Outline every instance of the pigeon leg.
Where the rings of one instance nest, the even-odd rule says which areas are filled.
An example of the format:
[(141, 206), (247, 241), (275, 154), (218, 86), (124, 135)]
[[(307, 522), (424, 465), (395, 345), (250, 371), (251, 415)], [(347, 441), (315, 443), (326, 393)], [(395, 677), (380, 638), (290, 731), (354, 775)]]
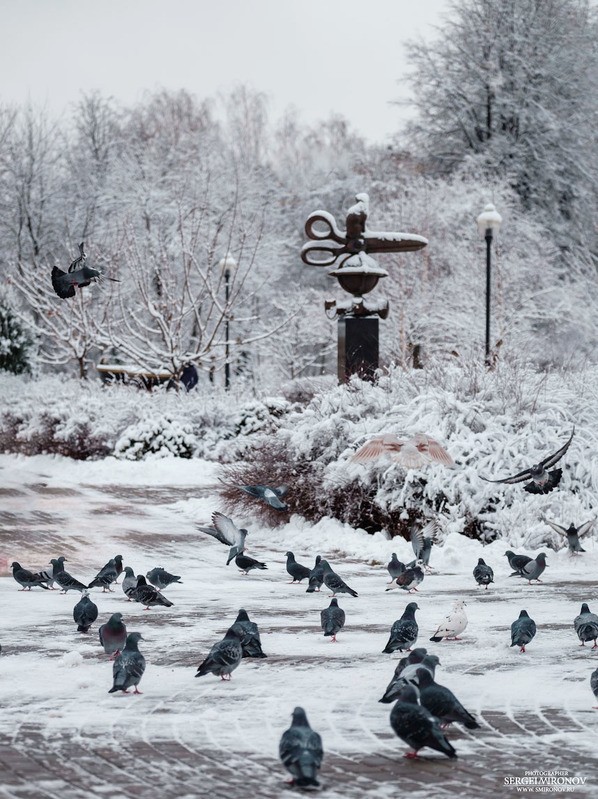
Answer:
[(134, 688), (134, 694), (136, 694), (140, 695), (144, 692), (140, 692), (137, 687), (136, 685)]
[(524, 653), (526, 652), (525, 645), (522, 645), (520, 649), (520, 653)]
[(331, 642), (335, 642), (335, 643), (337, 642), (336, 635), (335, 633), (331, 638)]
[(598, 648), (598, 644), (596, 639), (594, 639), (594, 644), (592, 648), (592, 650), (596, 649)]
[(418, 758), (418, 755), (417, 751), (412, 751), (414, 752), (409, 751), (411, 752), (407, 752), (404, 756), (405, 758), (412, 759)]
[(585, 647), (585, 641), (582, 641), (580, 645)]

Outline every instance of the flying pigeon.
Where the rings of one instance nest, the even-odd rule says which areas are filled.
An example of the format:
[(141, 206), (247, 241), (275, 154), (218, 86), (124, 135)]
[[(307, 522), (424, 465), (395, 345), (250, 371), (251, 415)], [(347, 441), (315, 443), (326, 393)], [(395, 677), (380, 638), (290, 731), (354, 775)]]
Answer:
[(492, 568), (485, 563), (484, 559), (479, 558), (478, 563), (473, 570), (473, 576), (479, 586), (483, 584), (487, 590), (489, 584), (493, 582), (494, 574)]
[(514, 570), (510, 576), (523, 576), (523, 568), (532, 561), (531, 557), (524, 555), (518, 555), (509, 550), (504, 553), (508, 560), (510, 567)]
[(524, 490), (531, 493), (538, 494), (545, 494), (551, 492), (560, 482), (562, 475), (562, 469), (547, 470), (553, 466), (564, 456), (568, 449), (574, 436), (575, 429), (574, 427), (571, 435), (567, 442), (556, 452), (538, 463), (533, 465), (527, 469), (522, 471), (511, 477), (497, 480), (490, 480), (480, 475), (481, 479), (487, 482), (513, 484), (531, 480), (524, 486)]
[(146, 573), (147, 580), (156, 588), (160, 591), (173, 583), (181, 583), (180, 576), (174, 575), (170, 573), (161, 567), (156, 567)]
[[(598, 699), (598, 669), (594, 670), (590, 677), (590, 686), (595, 698)], [(594, 709), (598, 709), (598, 706), (594, 706), (593, 710)]]
[(118, 573), (115, 559), (111, 558), (101, 569), (93, 580), (89, 583), (88, 588), (97, 587), (102, 586), (102, 592), (111, 591), (110, 585), (118, 580)]
[(19, 563), (15, 561), (11, 565), (13, 576), (16, 582), (22, 586), (21, 590), (31, 590), (32, 587), (38, 586), (44, 589), (49, 590), (45, 580), (39, 574), (35, 574), (28, 570), (22, 567)]
[(105, 624), (100, 625), (98, 632), (100, 643), (103, 647), (106, 654), (115, 656), (122, 650), (125, 645), (127, 637), (127, 633), (126, 626), (122, 620), (122, 613), (114, 613)]
[(347, 593), (354, 597), (358, 596), (357, 592), (352, 589), (344, 582), (340, 576), (333, 571), (327, 560), (322, 560), (321, 563), (324, 573), (324, 583), (328, 589), (332, 591), (332, 597), (337, 593)]
[(387, 566), (388, 572), (391, 578), (390, 583), (394, 582), (399, 575), (404, 572), (406, 568), (405, 564), (398, 560), (396, 553), (392, 553), (391, 558)]
[(455, 600), (452, 611), (447, 615), (434, 634), (430, 639), (431, 641), (438, 642), (443, 639), (450, 640), (460, 640), (458, 636), (464, 631), (467, 626), (468, 622), (464, 609), (466, 603), (461, 600)]
[(89, 597), (89, 592), (84, 590), (78, 603), (74, 606), (73, 613), (73, 618), (77, 625), (77, 631), (87, 633), (91, 626), (98, 616), (98, 609), (95, 603)]
[(433, 539), (434, 534), (438, 532), (440, 528), (439, 522), (435, 519), (428, 522), (422, 529), (413, 528), (410, 536), (416, 562), (421, 560), (425, 568), (429, 571), (429, 563), (431, 551), (434, 542)]
[(251, 621), (245, 609), (240, 609), (234, 624), (232, 625), (232, 629), (237, 633), (241, 641), (242, 657), (266, 658), (268, 656), (262, 651), (260, 635), (257, 624)]
[(429, 670), (419, 667), (417, 672), (420, 704), (424, 707), (443, 724), (454, 722), (462, 723), (468, 729), (476, 729), (480, 726), (475, 719), (463, 706), (449, 689), (436, 683)]
[(64, 558), (59, 558), (57, 559), (53, 559), (49, 562), (54, 566), (53, 576), (54, 580), (62, 589), (61, 593), (65, 594), (70, 590), (77, 590), (82, 592), (88, 588), (86, 586), (64, 570), (63, 564)]
[(536, 624), (529, 616), (526, 610), (522, 610), (519, 617), (511, 625), (511, 647), (516, 645), (520, 646), (520, 652), (526, 652), (525, 646), (529, 644), (536, 634)]
[(311, 569), (303, 565), (296, 562), (294, 554), (292, 551), (287, 551), (286, 554), (287, 559), (286, 564), (286, 569), (289, 575), (293, 578), (291, 583), (300, 582), (304, 579), (309, 577), (311, 573)]
[(575, 555), (581, 552), (585, 552), (581, 545), (580, 540), (593, 526), (595, 518), (577, 527), (572, 522), (567, 529), (544, 518), (545, 523), (562, 536), (566, 537), (570, 554)]
[(130, 594), (137, 586), (137, 578), (134, 573), (133, 569), (130, 567), (125, 567), (124, 571), (124, 575), (122, 583), (122, 589), (128, 599), (128, 601), (132, 601)]
[(306, 590), (307, 593), (320, 592), (324, 579), (324, 570), (321, 564), (322, 559), (321, 555), (317, 555), (316, 557), (314, 566), (310, 572), (309, 576), (308, 587)]
[(238, 488), (251, 496), (262, 500), (271, 507), (282, 512), (288, 510), (288, 505), (282, 501), (282, 497), (288, 492), (288, 486), (273, 487), (261, 485), (248, 485), (246, 486), (238, 486)]
[(213, 646), (204, 661), (199, 666), (195, 677), (200, 677), (210, 673), (216, 676), (220, 676), (222, 680), (231, 679), (231, 674), (240, 664), (242, 657), (242, 648), (239, 628), (234, 629), (234, 624), (227, 632), (224, 638)]
[(417, 434), (410, 438), (400, 438), (394, 434), (383, 434), (373, 438), (364, 444), (352, 457), (352, 461), (367, 462), (389, 454), (395, 462), (406, 468), (417, 469), (431, 463), (439, 463), (453, 468), (456, 464), (450, 455), (439, 442), (424, 434)]
[[(74, 297), (76, 292), (76, 287), (81, 288), (89, 286), (92, 281), (99, 281), (105, 277), (101, 271), (92, 268), (85, 265), (86, 255), (84, 251), (84, 242), (79, 244), (80, 256), (71, 263), (67, 273), (55, 266), (53, 267), (51, 275), (52, 286), (56, 294), (63, 299)], [(121, 282), (117, 279), (108, 277), (108, 279), (114, 282)]]
[(388, 591), (392, 590), (396, 588), (400, 588), (409, 592), (418, 590), (417, 586), (420, 585), (424, 578), (424, 572), (421, 566), (423, 565), (422, 561), (417, 561), (415, 566), (408, 568), (397, 577), (393, 584), (385, 590)]
[(331, 637), (331, 642), (336, 642), (336, 634), (344, 627), (345, 621), (345, 613), (338, 605), (338, 600), (333, 597), (328, 608), (323, 609), (320, 614), (321, 620), (321, 626), (325, 637)]
[(146, 664), (145, 658), (138, 649), (138, 644), (139, 640), (144, 640), (140, 633), (136, 632), (132, 632), (127, 635), (126, 642), (124, 648), (117, 656), (114, 661), (113, 668), (113, 686), (108, 693), (119, 691), (127, 693), (129, 687), (134, 687), (134, 694), (141, 694), (137, 687), (145, 670)]
[(418, 705), (416, 690), (411, 686), (403, 686), (397, 697), (397, 701), (390, 714), (390, 725), (397, 736), (411, 747), (413, 751), (408, 752), (405, 756), (409, 758), (415, 758), (421, 748), (428, 747), (440, 752), (451, 758), (457, 758), (456, 751), (446, 738), (440, 728), (438, 720), (424, 707)]
[(441, 665), (438, 657), (434, 655), (430, 655), (426, 654), (421, 660), (418, 659), (413, 662), (406, 664), (400, 671), (396, 670), (382, 697), (378, 702), (385, 703), (389, 703), (396, 700), (400, 691), (404, 686), (409, 685), (418, 688), (419, 680), (417, 673), (418, 668), (423, 668), (428, 670), (433, 678), (435, 675), (435, 670), (438, 665)]
[(230, 547), (229, 553), (227, 561), (227, 565), (234, 559), (237, 554), (242, 553), (245, 547), (245, 540), (248, 532), (245, 528), (238, 529), (230, 518), (219, 512), (212, 513), (212, 527), (208, 527), (196, 525), (197, 529), (210, 535), (222, 543)]
[(319, 782), (316, 778), (323, 759), (323, 751), (322, 740), (319, 734), (312, 730), (308, 722), (304, 708), (296, 707), (293, 712), (291, 726), (282, 735), (279, 746), (279, 753), (282, 763), (292, 776), (292, 783), (298, 787), (319, 786)]
[(538, 582), (542, 582), (539, 578), (547, 566), (546, 561), (546, 554), (542, 552), (537, 555), (536, 558), (525, 565), (522, 570), (522, 577), (528, 580), (529, 584), (533, 579)]
[(242, 573), (246, 575), (253, 569), (266, 570), (268, 565), (248, 556), (243, 553), (240, 553), (235, 556), (235, 563)]
[(407, 603), (407, 605), (401, 617), (393, 623), (390, 634), (390, 637), (382, 653), (392, 653), (398, 649), (401, 653), (404, 650), (409, 650), (417, 642), (419, 628), (415, 616), (415, 612), (420, 607), (414, 602)]
[(174, 603), (169, 600), (153, 586), (147, 584), (145, 577), (142, 575), (137, 575), (137, 586), (131, 590), (128, 595), (130, 598), (146, 606), (144, 610), (149, 610), (150, 607), (162, 606), (167, 607), (172, 607)]
[(574, 628), (578, 636), (582, 646), (585, 646), (585, 642), (593, 640), (594, 642), (592, 649), (598, 648), (598, 616), (590, 611), (587, 603), (582, 603), (580, 614), (574, 620)]

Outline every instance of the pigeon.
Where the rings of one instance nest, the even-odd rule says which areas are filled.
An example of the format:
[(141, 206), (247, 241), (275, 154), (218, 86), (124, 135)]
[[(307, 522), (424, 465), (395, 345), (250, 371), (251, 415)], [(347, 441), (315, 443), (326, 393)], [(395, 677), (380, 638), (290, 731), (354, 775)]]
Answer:
[(529, 644), (536, 634), (536, 624), (529, 616), (526, 610), (522, 610), (518, 619), (511, 624), (511, 647), (516, 645), (520, 646), (520, 652), (526, 652), (525, 646)]
[(443, 639), (450, 640), (460, 640), (458, 636), (464, 631), (467, 626), (468, 622), (464, 609), (466, 603), (461, 600), (456, 600), (451, 611), (439, 626), (434, 634), (430, 639), (431, 641), (438, 642)]
[(434, 519), (427, 523), (423, 528), (419, 529), (413, 528), (410, 536), (416, 562), (421, 560), (425, 568), (428, 570), (431, 551), (433, 544), (433, 535), (439, 528), (438, 522)]
[[(598, 668), (590, 675), (590, 686), (595, 698), (598, 699)], [(598, 710), (598, 705), (593, 708)]]
[(420, 607), (414, 602), (407, 603), (407, 605), (400, 619), (396, 620), (392, 626), (389, 639), (382, 653), (392, 653), (398, 649), (401, 652), (408, 650), (416, 643), (418, 635), (418, 625), (415, 619), (415, 612)]
[(323, 609), (320, 614), (321, 620), (321, 626), (325, 637), (331, 637), (331, 642), (336, 642), (336, 634), (344, 627), (345, 621), (345, 613), (338, 605), (338, 600), (333, 597), (328, 608)]
[(404, 572), (406, 568), (405, 564), (398, 560), (396, 553), (392, 553), (391, 558), (387, 566), (388, 572), (391, 578), (390, 583), (394, 582), (399, 575)]
[(510, 576), (523, 576), (523, 568), (532, 561), (531, 557), (524, 555), (518, 555), (509, 550), (504, 553), (508, 560), (510, 567), (514, 570)]
[(539, 553), (534, 560), (531, 561), (522, 568), (522, 577), (528, 580), (529, 584), (533, 579), (538, 582), (542, 582), (539, 578), (547, 566), (546, 561), (546, 553)]
[(64, 558), (60, 558), (58, 559), (53, 559), (49, 562), (54, 566), (53, 576), (54, 580), (62, 589), (61, 593), (65, 594), (70, 590), (77, 590), (82, 592), (88, 588), (86, 586), (64, 570), (63, 564)]
[(235, 556), (235, 563), (242, 573), (246, 575), (253, 569), (266, 570), (268, 565), (248, 556), (243, 553), (240, 553)]
[(413, 664), (421, 663), (427, 654), (427, 650), (422, 647), (409, 651), (409, 654), (399, 660), (395, 669), (394, 676), (396, 677), (400, 676), (406, 667)]
[(409, 592), (418, 590), (416, 586), (420, 585), (424, 578), (424, 572), (422, 568), (422, 561), (417, 561), (415, 566), (408, 568), (398, 576), (394, 582), (389, 588), (385, 589), (387, 592), (396, 588), (401, 588)]
[(480, 726), (469, 712), (463, 706), (449, 689), (436, 683), (433, 677), (428, 669), (419, 667), (417, 672), (420, 704), (424, 707), (443, 724), (454, 722), (462, 723), (468, 729), (476, 729)]
[(156, 567), (148, 572), (147, 571), (146, 578), (151, 584), (160, 591), (173, 583), (181, 583), (180, 577), (172, 574), (160, 567)]
[(310, 786), (320, 786), (316, 778), (323, 759), (323, 749), (321, 736), (310, 728), (304, 708), (296, 707), (293, 712), (291, 726), (282, 735), (279, 746), (279, 753), (282, 763), (292, 776), (292, 784), (302, 788)]
[(147, 584), (145, 577), (137, 575), (137, 585), (128, 594), (130, 598), (146, 606), (144, 610), (149, 610), (150, 607), (162, 606), (167, 607), (172, 607), (174, 603), (169, 600), (153, 586)]
[(124, 571), (124, 575), (122, 583), (122, 589), (129, 601), (133, 601), (129, 593), (137, 587), (137, 579), (132, 568), (130, 567), (125, 567)]
[(89, 588), (102, 586), (102, 592), (111, 591), (110, 585), (118, 579), (118, 575), (115, 558), (112, 558), (106, 563), (87, 587)]
[(413, 749), (404, 756), (415, 759), (419, 750), (424, 747), (429, 747), (446, 755), (450, 758), (456, 758), (458, 755), (441, 730), (437, 718), (430, 713), (425, 707), (418, 705), (416, 690), (411, 686), (403, 686), (397, 697), (397, 701), (390, 714), (390, 724), (396, 735)]
[(417, 674), (418, 668), (423, 668), (428, 670), (433, 678), (435, 675), (435, 670), (438, 665), (441, 665), (438, 657), (434, 655), (430, 655), (426, 654), (421, 660), (417, 659), (412, 662), (408, 663), (398, 672), (398, 666), (382, 697), (379, 701), (381, 703), (389, 703), (397, 699), (397, 695), (402, 688), (407, 685), (411, 685), (417, 689), (419, 681)]
[(227, 632), (224, 638), (213, 646), (205, 659), (199, 666), (195, 677), (200, 677), (210, 673), (216, 676), (220, 676), (222, 680), (231, 679), (231, 673), (237, 668), (241, 661), (242, 657), (242, 648), (239, 628), (232, 626)]
[(239, 636), (241, 641), (242, 657), (266, 658), (267, 656), (262, 650), (260, 636), (257, 624), (251, 621), (246, 610), (240, 608), (235, 622), (232, 627)]
[(113, 686), (108, 693), (113, 693), (119, 690), (127, 694), (130, 687), (134, 687), (134, 694), (141, 694), (137, 687), (145, 670), (146, 662), (144, 657), (138, 648), (138, 640), (144, 640), (140, 633), (136, 632), (131, 632), (127, 636), (125, 645), (123, 649), (117, 656), (114, 661), (113, 668)]
[(479, 586), (484, 584), (486, 591), (489, 584), (493, 582), (494, 574), (492, 568), (485, 563), (484, 559), (479, 558), (478, 563), (473, 570), (473, 576)]
[(582, 646), (585, 646), (585, 642), (593, 640), (594, 642), (592, 649), (598, 648), (598, 616), (590, 611), (587, 603), (582, 603), (580, 614), (574, 620), (574, 628), (578, 636)]
[(22, 567), (19, 563), (15, 561), (11, 565), (13, 576), (16, 582), (22, 586), (21, 591), (27, 590), (31, 590), (32, 587), (38, 586), (44, 589), (48, 590), (45, 579), (39, 574), (35, 574), (28, 570)]
[(238, 488), (251, 496), (262, 500), (271, 507), (282, 512), (288, 510), (288, 505), (280, 499), (288, 492), (288, 486), (273, 487), (261, 485), (249, 485), (247, 486), (238, 486)]
[(301, 564), (297, 563), (293, 552), (287, 550), (286, 555), (287, 559), (286, 564), (286, 569), (289, 575), (293, 578), (291, 583), (300, 582), (304, 579), (309, 577), (311, 573), (311, 569)]
[(54, 579), (53, 574), (54, 568), (43, 570), (34, 574), (34, 577), (38, 580), (42, 581), (49, 590), (54, 590)]
[[(81, 288), (89, 286), (92, 281), (100, 281), (104, 276), (101, 271), (92, 268), (85, 265), (86, 255), (84, 251), (84, 243), (79, 244), (80, 256), (71, 263), (67, 273), (55, 266), (53, 267), (51, 275), (52, 286), (56, 294), (62, 299), (74, 297), (76, 292), (75, 287)], [(109, 277), (108, 279), (114, 282), (120, 282), (118, 279)]]
[(566, 538), (570, 554), (575, 555), (581, 552), (585, 552), (581, 545), (580, 540), (593, 526), (595, 518), (577, 527), (572, 522), (567, 529), (544, 518), (545, 523), (558, 533)]
[(119, 578), (123, 571), (123, 556), (121, 555), (116, 555), (114, 558), (117, 574), (117, 578), (118, 576)]
[(322, 559), (321, 555), (317, 555), (316, 557), (314, 566), (310, 572), (308, 583), (307, 593), (320, 592), (324, 577), (324, 570), (321, 564)]
[(222, 543), (230, 547), (229, 553), (227, 561), (227, 565), (234, 559), (237, 554), (242, 553), (245, 547), (245, 540), (248, 532), (245, 528), (238, 529), (230, 518), (219, 512), (212, 513), (212, 527), (208, 527), (196, 525), (197, 529), (212, 536)]
[(98, 609), (95, 603), (89, 597), (89, 592), (84, 590), (78, 603), (74, 606), (73, 613), (73, 618), (77, 625), (77, 631), (87, 633), (91, 626), (98, 616)]
[(321, 563), (324, 574), (324, 583), (328, 589), (332, 591), (333, 596), (337, 593), (347, 593), (354, 597), (358, 596), (357, 592), (352, 589), (341, 579), (339, 575), (334, 572), (327, 560), (322, 560)]
[(127, 634), (126, 626), (122, 620), (122, 613), (114, 613), (105, 624), (100, 625), (98, 632), (100, 643), (103, 646), (105, 654), (116, 656), (123, 648), (126, 642)]
[(480, 475), (481, 479), (487, 482), (494, 483), (499, 483), (514, 484), (530, 480), (524, 487), (527, 492), (537, 494), (546, 494), (552, 491), (560, 482), (562, 475), (562, 469), (547, 470), (553, 466), (564, 456), (568, 449), (574, 436), (575, 429), (574, 427), (571, 435), (567, 442), (557, 451), (543, 460), (522, 471), (511, 477), (495, 480), (490, 480)]
[(410, 438), (400, 438), (394, 434), (383, 434), (373, 438), (364, 444), (352, 457), (352, 461), (367, 462), (389, 454), (395, 462), (406, 468), (416, 469), (431, 463), (439, 463), (446, 466), (454, 467), (455, 463), (449, 453), (443, 448), (439, 442), (424, 434), (417, 434)]

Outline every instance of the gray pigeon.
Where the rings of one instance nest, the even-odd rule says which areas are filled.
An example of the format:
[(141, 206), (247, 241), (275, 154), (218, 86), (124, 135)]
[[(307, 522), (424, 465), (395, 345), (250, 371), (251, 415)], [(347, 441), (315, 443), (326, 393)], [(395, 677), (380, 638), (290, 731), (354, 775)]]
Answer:
[(390, 637), (382, 653), (391, 653), (397, 650), (402, 651), (406, 649), (408, 650), (417, 642), (419, 628), (415, 616), (415, 612), (420, 607), (414, 602), (407, 603), (407, 605), (401, 617), (393, 623), (391, 630)]
[(478, 585), (484, 585), (486, 590), (487, 590), (489, 584), (493, 582), (494, 574), (492, 568), (485, 563), (484, 559), (479, 558), (478, 563), (473, 570), (473, 575)]
[(245, 609), (240, 609), (235, 622), (231, 628), (237, 633), (241, 641), (242, 657), (266, 658), (268, 656), (262, 651), (260, 635), (257, 624), (251, 621)]
[(122, 583), (122, 589), (128, 599), (128, 601), (132, 601), (130, 594), (137, 586), (137, 578), (134, 573), (133, 569), (130, 567), (125, 567), (124, 571), (124, 575)]
[(45, 579), (39, 574), (35, 574), (28, 570), (22, 567), (19, 563), (15, 561), (11, 565), (13, 576), (17, 583), (23, 587), (18, 590), (31, 590), (32, 587), (39, 587), (48, 590), (48, 586)]
[(210, 535), (222, 543), (230, 547), (227, 561), (227, 565), (234, 559), (236, 555), (242, 553), (245, 547), (245, 540), (248, 532), (245, 528), (238, 529), (230, 518), (219, 512), (212, 513), (212, 527), (208, 527), (196, 525), (197, 529)]
[(145, 611), (152, 607), (160, 606), (167, 607), (172, 607), (174, 603), (169, 600), (153, 586), (147, 584), (145, 577), (138, 574), (136, 588), (129, 590), (128, 596), (133, 600), (145, 605)]
[(523, 555), (519, 555), (509, 550), (504, 553), (508, 560), (510, 566), (513, 571), (510, 576), (523, 576), (523, 570), (526, 565), (532, 561), (531, 557)]
[(210, 673), (216, 676), (220, 676), (222, 680), (231, 679), (231, 673), (237, 668), (241, 661), (242, 657), (242, 648), (239, 628), (232, 626), (227, 632), (224, 638), (213, 646), (205, 659), (199, 666), (195, 677), (200, 677)]
[(89, 592), (84, 590), (78, 603), (74, 606), (73, 613), (73, 618), (77, 625), (77, 631), (87, 633), (91, 626), (98, 616), (98, 609), (94, 602), (89, 597)]
[(358, 596), (357, 592), (352, 589), (344, 582), (340, 576), (333, 571), (327, 560), (322, 560), (321, 565), (323, 569), (324, 583), (328, 589), (332, 591), (333, 596), (337, 593), (347, 593), (354, 597)]
[(390, 587), (386, 589), (387, 592), (396, 588), (400, 588), (409, 592), (418, 590), (418, 587), (424, 579), (424, 572), (421, 566), (423, 565), (422, 561), (417, 561), (415, 566), (407, 568), (399, 575)]
[(321, 626), (325, 637), (331, 637), (331, 642), (336, 642), (336, 634), (344, 627), (345, 621), (345, 613), (338, 605), (338, 600), (332, 597), (329, 607), (322, 610), (320, 615), (321, 617)]
[(93, 580), (89, 583), (88, 588), (97, 587), (102, 587), (102, 592), (111, 591), (110, 585), (118, 580), (118, 573), (115, 559), (111, 558), (101, 569)]
[(262, 500), (271, 507), (282, 512), (288, 510), (288, 505), (282, 501), (282, 497), (288, 492), (288, 486), (273, 487), (261, 485), (248, 485), (246, 486), (238, 486), (238, 488), (251, 496)]
[(63, 563), (63, 557), (58, 559), (53, 559), (49, 562), (54, 566), (53, 576), (54, 580), (62, 589), (61, 593), (65, 594), (70, 590), (77, 590), (82, 592), (88, 588), (86, 586), (64, 570)]
[[(598, 699), (598, 668), (590, 675), (590, 686), (595, 698)], [(598, 710), (598, 705), (593, 708)]]
[(428, 569), (431, 551), (433, 544), (433, 536), (439, 527), (437, 520), (431, 520), (422, 529), (413, 528), (411, 531), (411, 541), (416, 561), (422, 561), (424, 568)]
[(476, 729), (480, 726), (449, 689), (436, 683), (428, 669), (418, 667), (417, 672), (420, 704), (424, 707), (443, 724), (454, 722), (462, 723), (468, 729)]
[(147, 580), (156, 588), (160, 591), (165, 588), (174, 583), (182, 583), (180, 576), (174, 575), (170, 573), (161, 567), (155, 567), (146, 574)]
[(567, 529), (544, 518), (545, 523), (562, 536), (566, 538), (570, 554), (575, 555), (581, 552), (585, 552), (581, 545), (580, 539), (591, 529), (595, 521), (595, 518), (577, 527), (572, 522)]
[(542, 582), (539, 578), (547, 566), (546, 561), (546, 554), (542, 552), (537, 555), (535, 559), (531, 561), (522, 568), (522, 576), (530, 582), (535, 579), (538, 582)]
[(399, 575), (404, 572), (406, 568), (405, 564), (398, 560), (397, 554), (392, 552), (391, 559), (387, 565), (387, 569), (389, 574), (391, 578), (389, 582), (390, 583), (394, 582)]
[(522, 610), (518, 619), (513, 622), (511, 626), (511, 647), (516, 645), (520, 647), (520, 652), (526, 652), (525, 646), (529, 644), (536, 634), (536, 624), (529, 616), (526, 610)]
[[(79, 244), (80, 256), (71, 263), (67, 273), (55, 266), (53, 267), (51, 277), (53, 289), (59, 297), (63, 299), (75, 296), (75, 288), (82, 288), (90, 285), (92, 281), (98, 281), (104, 277), (101, 271), (87, 266), (85, 264), (86, 255), (84, 251), (84, 243)], [(107, 278), (114, 282), (121, 282), (116, 278)]]
[(427, 654), (427, 649), (422, 647), (423, 648), (416, 648), (410, 651), (409, 654), (399, 660), (395, 668), (394, 676), (396, 677), (400, 676), (407, 666), (412, 664), (421, 663)]
[(582, 603), (580, 614), (574, 619), (574, 627), (582, 646), (585, 646), (585, 642), (593, 640), (594, 642), (592, 649), (598, 648), (598, 616), (590, 611), (587, 603)]
[(310, 577), (311, 569), (303, 565), (298, 563), (295, 559), (294, 553), (291, 551), (287, 551), (286, 554), (287, 559), (286, 564), (286, 569), (289, 575), (293, 578), (291, 583), (300, 582), (304, 579)]
[(40, 572), (36, 572), (34, 575), (35, 578), (45, 583), (46, 587), (51, 590), (55, 590), (54, 587), (53, 566), (52, 569), (41, 570)]
[(416, 690), (411, 686), (404, 686), (397, 695), (397, 700), (390, 714), (390, 723), (395, 734), (412, 748), (413, 752), (408, 752), (405, 756), (409, 758), (416, 758), (419, 750), (424, 747), (428, 747), (440, 752), (451, 758), (457, 758), (456, 751), (446, 738), (440, 728), (438, 719), (425, 708), (418, 705)]
[(316, 778), (323, 759), (323, 747), (320, 735), (311, 729), (303, 708), (297, 707), (293, 711), (291, 727), (282, 734), (279, 746), (279, 753), (282, 763), (293, 777), (292, 784), (302, 788), (310, 786), (320, 786)]
[(267, 565), (255, 559), (248, 556), (243, 553), (240, 553), (235, 556), (235, 563), (242, 573), (246, 575), (253, 569), (263, 570), (267, 570)]
[(100, 642), (104, 649), (104, 652), (114, 657), (122, 650), (125, 645), (127, 637), (127, 633), (126, 626), (122, 620), (122, 613), (114, 613), (105, 624), (101, 625), (98, 631)]
[(321, 564), (322, 559), (321, 555), (317, 555), (316, 557), (314, 566), (310, 572), (309, 576), (308, 587), (306, 591), (307, 593), (320, 592), (324, 579), (324, 570)]
[(146, 664), (145, 658), (140, 652), (138, 648), (138, 641), (144, 640), (140, 633), (136, 632), (131, 632), (127, 636), (124, 648), (114, 660), (113, 669), (113, 686), (108, 693), (119, 691), (127, 693), (129, 687), (134, 687), (134, 694), (141, 694), (137, 687), (145, 670)]
[(396, 671), (387, 687), (383, 696), (378, 702), (389, 703), (395, 700), (399, 691), (406, 685), (411, 685), (417, 688), (419, 683), (417, 672), (418, 668), (423, 668), (428, 670), (433, 678), (435, 675), (435, 670), (438, 665), (441, 665), (438, 657), (434, 655), (430, 655), (426, 654), (420, 661), (416, 661), (407, 665), (398, 673)]

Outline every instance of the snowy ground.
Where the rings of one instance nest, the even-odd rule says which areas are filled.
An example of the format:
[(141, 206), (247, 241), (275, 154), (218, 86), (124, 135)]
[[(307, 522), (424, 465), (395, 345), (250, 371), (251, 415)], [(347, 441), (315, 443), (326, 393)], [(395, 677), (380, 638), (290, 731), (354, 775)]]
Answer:
[[(20, 592), (11, 575), (0, 576), (0, 708), (0, 796), (12, 799), (27, 795), (65, 799), (110, 793), (111, 797), (202, 796), (281, 796), (286, 776), (278, 759), (278, 742), (296, 704), (304, 706), (313, 727), (322, 734), (326, 754), (321, 774), (326, 796), (441, 796), (514, 795), (518, 791), (504, 782), (535, 769), (560, 769), (587, 780), (574, 795), (596, 795), (598, 715), (588, 678), (598, 664), (598, 651), (580, 647), (571, 624), (583, 601), (598, 609), (596, 579), (598, 548), (591, 540), (583, 557), (550, 552), (542, 586), (511, 578), (501, 542), (485, 547), (454, 534), (430, 561), (438, 573), (426, 577), (417, 596), (420, 644), (441, 657), (436, 680), (452, 689), (483, 726), (472, 734), (457, 727), (448, 732), (460, 758), (452, 762), (425, 749), (419, 762), (402, 758), (407, 748), (389, 729), (390, 705), (378, 704), (399, 656), (382, 654), (390, 627), (412, 597), (398, 591), (386, 593), (386, 563), (395, 550), (401, 559), (412, 557), (409, 544), (352, 530), (327, 519), (312, 527), (295, 518), (276, 530), (260, 529), (252, 520), (235, 519), (248, 528), (247, 553), (268, 562), (269, 571), (243, 576), (226, 564), (226, 548), (194, 529), (193, 521), (206, 523), (217, 506), (206, 487), (215, 481), (213, 464), (175, 460), (135, 463), (112, 460), (76, 463), (61, 458), (0, 456), (0, 555), (34, 569), (45, 568), (50, 558), (65, 554), (69, 571), (86, 583), (116, 553), (139, 574), (159, 564), (183, 577), (184, 583), (165, 591), (175, 607), (147, 611), (127, 601), (119, 586), (114, 594), (91, 593), (101, 616), (89, 635), (77, 634), (71, 613), (79, 595), (42, 591)], [(119, 609), (130, 631), (140, 630), (148, 664), (139, 696), (108, 695), (112, 670), (97, 641), (97, 626)], [(284, 565), (287, 548), (307, 565), (320, 552), (360, 595), (338, 598), (348, 617), (336, 646), (322, 637), (318, 612), (328, 604), (328, 592), (305, 594), (306, 585), (289, 584)], [(196, 666), (232, 622), (241, 606), (260, 627), (266, 660), (243, 660), (229, 684), (211, 676), (195, 679)], [(461, 642), (430, 643), (428, 639), (456, 597), (465, 598), (470, 622)], [(537, 622), (538, 634), (524, 655), (509, 647), (509, 626), (524, 607)], [(496, 584), (487, 591), (476, 587), (471, 572), (480, 555), (494, 568)]]

